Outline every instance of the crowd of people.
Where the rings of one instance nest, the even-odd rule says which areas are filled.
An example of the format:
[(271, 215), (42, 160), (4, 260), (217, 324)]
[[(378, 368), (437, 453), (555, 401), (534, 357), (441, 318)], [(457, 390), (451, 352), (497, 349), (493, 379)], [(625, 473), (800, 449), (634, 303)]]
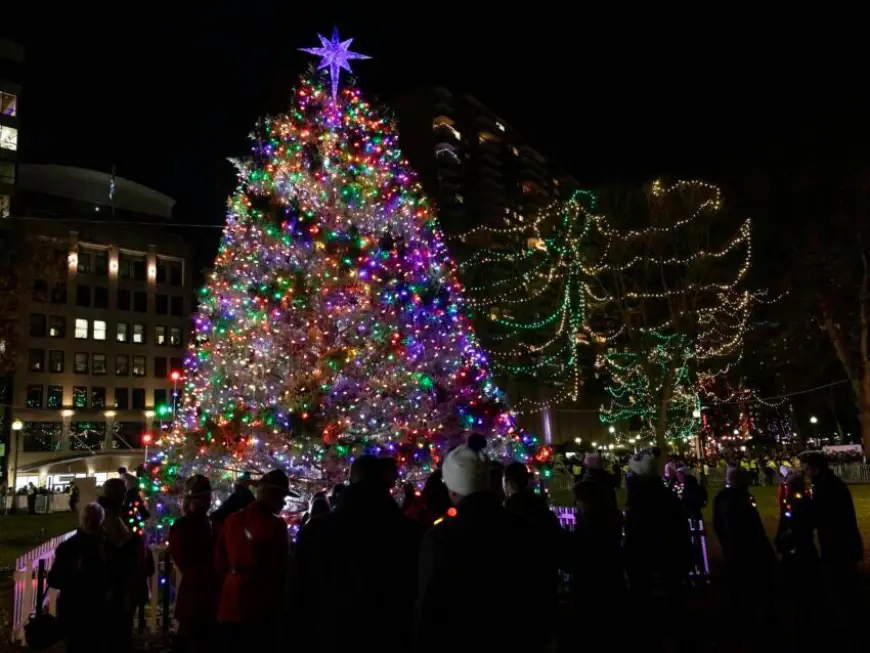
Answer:
[[(637, 452), (628, 462), (624, 511), (617, 505), (616, 480), (598, 453), (587, 454), (573, 491), (577, 513), (574, 531), (564, 529), (535, 486), (534, 475), (522, 463), (501, 464), (487, 458), (482, 440), (474, 438), (452, 450), (419, 490), (409, 483), (399, 488), (396, 460), (362, 455), (350, 466), (348, 482), (313, 496), (297, 530), (280, 517), (291, 483), (284, 471), (272, 470), (255, 482), (246, 474), (237, 479), (232, 494), (212, 512), (212, 481), (198, 474), (185, 479), (181, 515), (168, 531), (169, 552), (181, 578), (175, 599), (176, 649), (189, 652), (287, 649), (315, 653), (347, 651), (395, 653), (453, 650), (533, 651), (572, 650), (578, 624), (613, 624), (615, 611), (633, 624), (619, 639), (638, 644), (691, 637), (692, 627), (661, 628), (685, 612), (699, 569), (698, 537), (690, 525), (701, 520), (708, 492), (686, 465), (664, 460), (657, 450)], [(120, 478), (106, 482), (101, 501), (83, 506), (80, 531), (60, 548), (48, 582), (60, 590), (59, 619), (66, 625), (69, 651), (129, 650), (135, 609), (142, 604), (147, 577), (145, 540), (124, 519), (127, 504), (137, 493)], [(839, 612), (854, 620), (860, 605), (856, 566), (863, 549), (848, 488), (829, 471), (825, 458), (809, 454), (803, 463), (812, 487), (798, 468), (788, 475), (781, 493), (782, 519), (774, 545), (780, 553), (786, 586), (816, 592), (813, 617), (818, 618), (823, 592), (832, 587)], [(777, 559), (748, 489), (751, 476), (737, 466), (728, 468), (726, 486), (714, 497), (714, 527), (722, 549), (725, 579), (735, 620), (760, 629), (771, 614)], [(111, 629), (93, 629), (88, 615), (108, 614)]]

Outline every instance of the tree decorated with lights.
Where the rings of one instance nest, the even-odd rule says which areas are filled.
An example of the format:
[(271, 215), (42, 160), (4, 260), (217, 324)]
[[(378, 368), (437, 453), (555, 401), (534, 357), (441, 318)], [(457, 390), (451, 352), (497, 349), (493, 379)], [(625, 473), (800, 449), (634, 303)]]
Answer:
[(186, 360), (186, 377), (181, 418), (164, 440), (153, 467), (154, 488), (169, 491), (176, 478), (197, 472), (217, 476), (241, 471), (262, 472), (275, 467), (285, 469), (303, 494), (342, 479), (348, 460), (363, 453), (397, 456), (403, 478), (421, 478), (458, 437), (475, 431), (486, 435), (495, 454), (527, 460), (534, 451), (534, 438), (519, 432), (501, 391), (493, 382), (467, 317), (464, 296), (435, 217), (414, 174), (400, 152), (395, 124), (386, 113), (365, 102), (357, 88), (339, 84), (339, 70), (349, 70), (348, 60), (362, 58), (334, 33), (320, 48), (304, 50), (322, 57), (318, 70), (302, 77), (287, 114), (263, 120), (254, 134), (251, 157), (238, 163), (239, 186), (231, 199), (219, 252), (195, 317), (195, 337)]
[[(538, 412), (566, 400), (576, 401), (585, 382), (584, 373), (594, 360), (592, 345), (607, 342), (611, 335), (607, 330), (596, 331), (593, 327), (597, 303), (591, 295), (590, 282), (584, 268), (600, 254), (603, 241), (595, 212), (596, 195), (588, 191), (577, 191), (568, 201), (555, 203), (538, 212), (530, 222), (506, 228), (479, 226), (453, 237), (461, 240), (470, 239), (483, 230), (498, 242), (499, 249), (481, 250), (461, 265), (473, 277), (486, 277), (486, 283), (469, 287), (469, 305), (486, 314), (489, 328), (485, 339), (486, 351), (494, 369), (510, 376), (530, 376), (538, 383), (552, 385), (555, 389), (551, 397), (539, 400), (521, 396), (514, 406), (518, 413)], [(500, 268), (505, 274), (494, 278), (494, 262), (509, 261), (513, 266)], [(506, 240), (521, 243), (518, 251), (502, 251)]]
[(601, 220), (597, 222), (607, 239), (606, 255), (599, 264), (583, 268), (599, 284), (595, 297), (616, 329), (613, 345), (601, 352), (595, 365), (609, 377), (610, 406), (600, 407), (603, 423), (631, 422), (660, 446), (695, 436), (700, 427), (699, 375), (719, 375), (742, 355), (743, 339), (748, 328), (751, 309), (760, 293), (740, 289), (749, 269), (751, 257), (750, 219), (744, 220), (730, 237), (724, 238), (722, 200), (719, 188), (702, 182), (689, 181), (667, 187), (655, 181), (641, 202), (622, 204), (621, 223), (640, 224), (641, 228), (617, 229)]

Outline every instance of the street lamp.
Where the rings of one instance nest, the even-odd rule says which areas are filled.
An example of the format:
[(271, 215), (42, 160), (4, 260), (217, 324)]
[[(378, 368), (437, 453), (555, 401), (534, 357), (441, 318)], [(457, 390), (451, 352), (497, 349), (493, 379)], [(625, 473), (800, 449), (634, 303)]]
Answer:
[(608, 430), (611, 435), (615, 433), (616, 430), (614, 426), (611, 425), (608, 429)]
[(582, 438), (576, 436), (574, 440), (576, 444), (578, 444), (582, 443)]
[(810, 423), (815, 425), (816, 424), (818, 423), (818, 420), (816, 416), (811, 416), (810, 419)]
[(23, 428), (24, 424), (20, 419), (16, 418), (12, 423), (10, 428), (14, 431), (21, 431)]
[(176, 408), (178, 400), (178, 395), (177, 388), (178, 382), (181, 377), (181, 373), (177, 370), (173, 370), (170, 375), (171, 379), (173, 382), (172, 409), (173, 422), (175, 422), (176, 414)]

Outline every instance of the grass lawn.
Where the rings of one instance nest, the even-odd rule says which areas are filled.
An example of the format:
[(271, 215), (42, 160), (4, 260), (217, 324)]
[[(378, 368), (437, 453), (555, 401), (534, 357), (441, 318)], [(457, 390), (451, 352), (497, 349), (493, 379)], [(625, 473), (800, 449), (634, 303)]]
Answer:
[(10, 572), (16, 558), (31, 549), (36, 547), (43, 542), (53, 537), (75, 529), (77, 525), (77, 520), (75, 514), (68, 512), (31, 515), (0, 515), (0, 573)]
[[(751, 492), (755, 500), (765, 526), (768, 536), (772, 538), (776, 535), (779, 519), (779, 508), (777, 504), (777, 486), (751, 487)], [(849, 484), (855, 505), (858, 523), (863, 538), (865, 549), (865, 564), (870, 561), (870, 484)], [(711, 557), (715, 560), (719, 555), (719, 549), (715, 534), (712, 530), (712, 504), (715, 496), (722, 486), (710, 486), (708, 490), (709, 496), (708, 506), (704, 509), (705, 524), (708, 530), (708, 545)], [(562, 492), (553, 492), (551, 502), (555, 505), (571, 505), (570, 492)], [(623, 489), (618, 492), (618, 500), (622, 506), (625, 499), (625, 493)]]

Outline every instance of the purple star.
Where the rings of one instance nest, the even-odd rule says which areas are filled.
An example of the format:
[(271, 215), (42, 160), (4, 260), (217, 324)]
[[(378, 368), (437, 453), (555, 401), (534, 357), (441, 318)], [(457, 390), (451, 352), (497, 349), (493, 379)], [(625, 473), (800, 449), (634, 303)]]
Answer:
[(323, 35), (317, 34), (323, 47), (313, 48), (303, 48), (299, 51), (322, 57), (317, 70), (329, 68), (333, 101), (336, 99), (340, 73), (342, 69), (352, 73), (349, 61), (370, 59), (369, 56), (347, 50), (354, 39), (350, 38), (344, 41), (339, 40), (338, 30), (336, 26), (333, 31), (331, 40), (326, 39)]

